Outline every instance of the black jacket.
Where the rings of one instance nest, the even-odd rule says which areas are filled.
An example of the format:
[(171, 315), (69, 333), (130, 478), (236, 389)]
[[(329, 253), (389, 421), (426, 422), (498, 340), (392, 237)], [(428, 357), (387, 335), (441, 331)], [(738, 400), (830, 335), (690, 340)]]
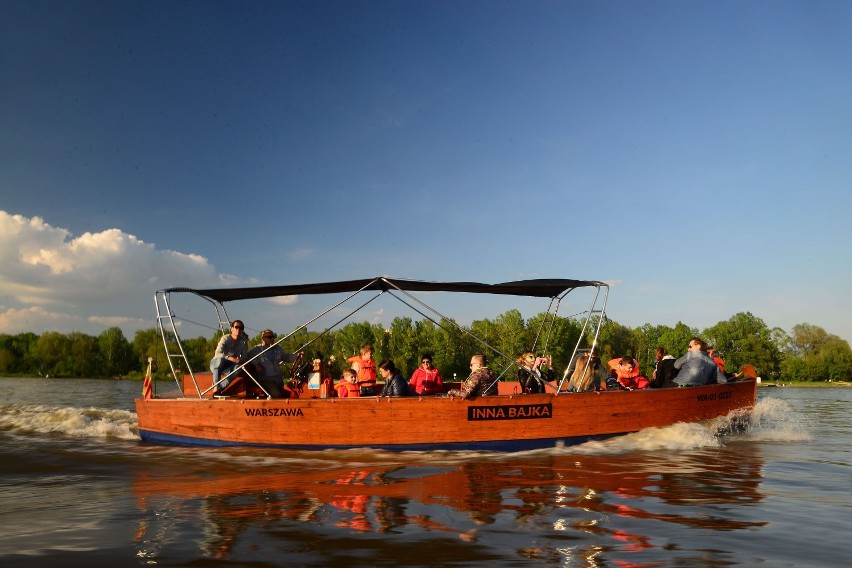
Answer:
[(381, 396), (388, 397), (410, 396), (409, 386), (400, 373), (395, 373), (384, 387)]

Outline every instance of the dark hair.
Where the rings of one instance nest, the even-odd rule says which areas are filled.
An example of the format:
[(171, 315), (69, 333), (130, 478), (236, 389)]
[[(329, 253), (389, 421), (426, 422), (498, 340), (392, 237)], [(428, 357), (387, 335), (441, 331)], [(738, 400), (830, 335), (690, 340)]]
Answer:
[(432, 362), (433, 358), (432, 354), (427, 352), (428, 353), (423, 353), (421, 356), (421, 361), (425, 359), (427, 359)]
[(669, 354), (667, 350), (663, 347), (661, 346), (656, 348), (655, 355), (655, 359), (660, 360), (664, 357)]
[(385, 359), (379, 364), (379, 368), (387, 371), (393, 374), (397, 373), (398, 371), (392, 361), (388, 359)]

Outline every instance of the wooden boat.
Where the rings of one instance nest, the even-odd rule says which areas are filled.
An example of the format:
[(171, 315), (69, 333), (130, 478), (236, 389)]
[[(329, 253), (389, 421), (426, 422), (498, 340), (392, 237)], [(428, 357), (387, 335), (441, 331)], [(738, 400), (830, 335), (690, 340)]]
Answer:
[[(576, 393), (565, 391), (567, 373), (542, 394), (521, 394), (515, 382), (502, 381), (499, 395), (465, 399), (436, 396), (389, 398), (379, 396), (355, 398), (320, 398), (317, 391), (305, 390), (299, 398), (278, 399), (237, 397), (213, 398), (210, 375), (192, 371), (182, 348), (170, 297), (172, 293), (191, 293), (213, 303), (223, 333), (230, 326), (223, 302), (304, 294), (350, 294), (340, 305), (362, 293), (389, 294), (432, 320), (425, 312), (436, 314), (443, 326), (453, 322), (414, 296), (412, 292), (447, 292), (539, 297), (551, 300), (547, 313), (555, 316), (564, 297), (575, 289), (591, 289), (593, 298), (585, 315), (580, 341), (573, 349), (572, 358), (578, 355), (585, 337), (591, 347), (597, 344), (609, 289), (604, 282), (558, 279), (532, 280), (494, 284), (466, 282), (438, 283), (379, 277), (371, 279), (304, 285), (196, 290), (179, 287), (156, 292), (157, 319), (172, 370), (183, 395), (177, 398), (137, 398), (136, 405), (140, 438), (150, 442), (211, 446), (234, 445), (263, 446), (313, 450), (369, 447), (390, 450), (463, 450), (514, 451), (571, 445), (675, 423), (706, 420), (754, 407), (757, 383), (746, 381), (700, 387)], [(483, 340), (478, 341), (507, 362), (501, 375), (512, 367), (514, 356), (502, 353)], [(455, 330), (476, 340), (469, 331), (457, 326)], [(243, 379), (251, 384), (251, 373)]]

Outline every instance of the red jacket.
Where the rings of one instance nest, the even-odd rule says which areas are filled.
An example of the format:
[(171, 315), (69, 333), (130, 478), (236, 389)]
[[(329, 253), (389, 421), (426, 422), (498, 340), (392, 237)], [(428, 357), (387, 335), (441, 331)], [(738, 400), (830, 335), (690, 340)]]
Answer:
[(422, 366), (415, 370), (409, 382), (412, 391), (418, 395), (425, 394), (436, 394), (443, 392), (443, 385), (442, 378), (438, 369), (433, 367), (427, 372)]

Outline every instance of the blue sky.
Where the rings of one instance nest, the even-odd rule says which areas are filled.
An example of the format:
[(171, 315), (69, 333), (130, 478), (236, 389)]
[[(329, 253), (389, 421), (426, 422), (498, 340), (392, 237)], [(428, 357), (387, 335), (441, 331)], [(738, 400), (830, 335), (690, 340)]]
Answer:
[[(153, 325), (152, 292), (161, 287), (296, 283), (389, 275), (416, 279), (498, 281), (554, 276), (612, 282), (608, 314), (623, 325), (684, 323), (702, 329), (745, 310), (784, 330), (805, 321), (852, 340), (849, 293), (852, 288), (852, 234), (846, 221), (852, 206), (852, 39), (850, 2), (537, 1), (77, 2), (11, 0), (0, 8), (0, 332), (84, 331), (91, 334), (117, 324), (128, 334)], [(248, 327), (285, 329), (303, 321), (308, 303), (301, 301), (249, 313)], [(459, 319), (494, 317), (511, 307), (498, 298)], [(380, 322), (397, 314), (389, 310), (364, 316)]]

